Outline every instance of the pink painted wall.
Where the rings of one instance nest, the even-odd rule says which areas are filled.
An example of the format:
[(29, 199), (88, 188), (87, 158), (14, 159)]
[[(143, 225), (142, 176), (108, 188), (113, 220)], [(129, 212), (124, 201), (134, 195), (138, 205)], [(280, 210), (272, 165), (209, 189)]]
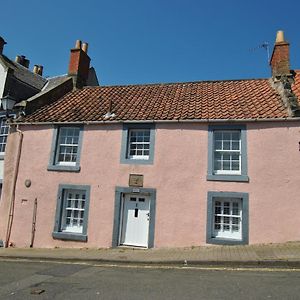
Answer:
[[(219, 182), (206, 180), (207, 168), (207, 143), (208, 139), (207, 124), (176, 124), (166, 123), (156, 124), (156, 135), (154, 165), (136, 165), (120, 164), (122, 125), (91, 125), (85, 126), (81, 156), (81, 173), (59, 172), (47, 171), (53, 132), (52, 127), (39, 125), (20, 128), (24, 131), (23, 145), (16, 193), (15, 214), (11, 237), (11, 241), (18, 247), (28, 247), (30, 242), (34, 198), (38, 200), (37, 224), (34, 247), (111, 247), (114, 214), (115, 186), (128, 187), (129, 173), (144, 174), (144, 188), (155, 188), (157, 192), (156, 204), (155, 247), (176, 247), (206, 244), (207, 191), (245, 192), (249, 193), (249, 243), (258, 243), (281, 242), (300, 239), (300, 154), (298, 144), (300, 140), (300, 129), (298, 124), (289, 122), (284, 124), (263, 122), (247, 124), (248, 166), (249, 183), (237, 182)], [(91, 185), (91, 191), (87, 243), (55, 240), (51, 237), (54, 224), (58, 187), (60, 183), (70, 184)], [(30, 179), (32, 183), (30, 189), (24, 186), (25, 179)], [(0, 212), (4, 205), (0, 203)]]

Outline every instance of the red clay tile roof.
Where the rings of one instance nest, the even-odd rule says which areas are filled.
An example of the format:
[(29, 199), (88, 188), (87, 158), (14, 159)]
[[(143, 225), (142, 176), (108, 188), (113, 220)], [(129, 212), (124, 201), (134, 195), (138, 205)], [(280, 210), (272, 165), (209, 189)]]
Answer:
[(299, 102), (300, 96), (300, 70), (295, 70), (296, 75), (295, 77), (295, 81), (293, 85), (292, 84), (292, 89), (295, 95), (297, 96)]
[[(147, 120), (172, 120), (205, 119), (255, 119), (284, 118), (289, 116), (277, 92), (272, 88), (268, 79), (254, 79), (252, 80), (240, 80), (210, 81), (183, 83), (157, 84), (118, 86), (86, 87), (80, 90), (73, 91), (51, 104), (43, 107), (25, 118), (24, 122), (70, 122), (114, 120), (114, 121)], [(110, 100), (112, 105), (112, 111), (116, 116), (107, 120), (104, 116), (108, 111), (110, 106)], [(300, 80), (296, 87), (300, 95)]]

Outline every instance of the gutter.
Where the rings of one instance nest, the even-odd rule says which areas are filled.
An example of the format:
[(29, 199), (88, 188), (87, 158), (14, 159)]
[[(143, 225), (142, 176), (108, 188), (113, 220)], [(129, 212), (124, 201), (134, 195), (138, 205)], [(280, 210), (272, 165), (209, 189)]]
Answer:
[(246, 123), (269, 122), (287, 122), (300, 121), (300, 117), (288, 117), (284, 118), (278, 118), (258, 119), (260, 118), (252, 119), (197, 119), (179, 120), (181, 119), (175, 120), (141, 120), (107, 121), (83, 121), (61, 122), (57, 121), (51, 122), (22, 122), (10, 123), (10, 125), (61, 125), (72, 124), (77, 125), (81, 124), (90, 125), (119, 124), (128, 123)]

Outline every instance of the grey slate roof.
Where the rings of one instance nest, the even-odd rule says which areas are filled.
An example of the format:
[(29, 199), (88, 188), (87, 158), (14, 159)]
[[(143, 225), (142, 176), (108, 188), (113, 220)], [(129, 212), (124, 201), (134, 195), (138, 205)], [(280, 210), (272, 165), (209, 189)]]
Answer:
[(41, 90), (47, 81), (48, 80), (39, 75), (34, 73), (20, 64), (13, 61), (8, 58), (4, 55), (0, 55), (0, 57), (6, 66), (14, 71), (14, 77), (19, 80), (37, 89), (37, 90)]

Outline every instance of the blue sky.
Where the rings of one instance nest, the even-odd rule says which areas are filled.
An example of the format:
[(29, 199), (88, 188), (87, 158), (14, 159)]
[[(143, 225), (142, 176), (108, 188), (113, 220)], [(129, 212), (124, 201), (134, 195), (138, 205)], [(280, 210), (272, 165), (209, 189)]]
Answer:
[(53, 76), (66, 73), (68, 68), (69, 51), (75, 44), (76, 38), (89, 43), (89, 53), (101, 84), (105, 85), (214, 80), (270, 77), (266, 51), (260, 48), (253, 50), (265, 41), (270, 42), (271, 52), (275, 39), (276, 31), (280, 29), (284, 30), (286, 39), (291, 43), (291, 68), (300, 69), (300, 39), (299, 22), (300, 0), (281, 1), (253, 0), (249, 1), (233, 0), (217, 0), (213, 1), (191, 0), (112, 0), (108, 1), (98, 0), (60, 0), (44, 1), (38, 0), (20, 1), (9, 0), (1, 3), (0, 35), (8, 42), (3, 53), (12, 59), (17, 55), (25, 55), (31, 60), (31, 68), (35, 64), (44, 65), (44, 76)]

